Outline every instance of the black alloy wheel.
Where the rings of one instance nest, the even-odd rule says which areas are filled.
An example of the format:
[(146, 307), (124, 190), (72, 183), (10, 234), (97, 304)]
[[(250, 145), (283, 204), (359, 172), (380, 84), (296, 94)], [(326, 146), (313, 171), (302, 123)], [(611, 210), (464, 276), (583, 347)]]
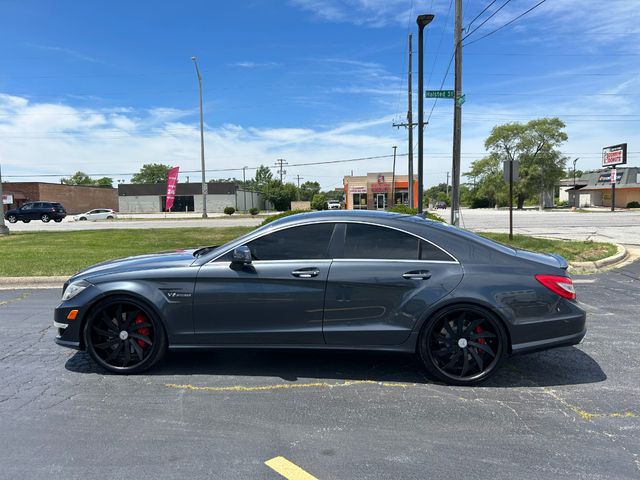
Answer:
[(15, 215), (9, 215), (7, 219), (8, 219), (9, 223), (16, 223), (18, 219), (17, 218)]
[(164, 330), (156, 316), (149, 308), (142, 303), (132, 298), (126, 297), (112, 297), (98, 304), (92, 311), (85, 326), (84, 332), (85, 344), (89, 353), (95, 362), (105, 369), (113, 373), (130, 374), (141, 372), (149, 368), (161, 358), (166, 348), (166, 339)]
[(427, 370), (436, 378), (450, 384), (465, 386), (475, 384), (486, 379), (494, 373), (507, 354), (507, 336), (501, 323), (494, 315), (483, 309), (470, 305), (449, 307), (441, 311), (427, 323), (421, 334), (419, 348), (421, 358)]
[(49, 219), (51, 219), (49, 215), (45, 213), (46, 214), (42, 214), (41, 217), (42, 222), (47, 223), (51, 220)]

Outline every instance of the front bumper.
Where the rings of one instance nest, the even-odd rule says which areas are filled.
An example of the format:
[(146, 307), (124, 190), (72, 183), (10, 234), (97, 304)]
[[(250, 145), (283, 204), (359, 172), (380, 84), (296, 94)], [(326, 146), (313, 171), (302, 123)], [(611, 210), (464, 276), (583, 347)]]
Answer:
[[(80, 314), (80, 309), (74, 306), (64, 306), (61, 304), (54, 310), (54, 320), (53, 324), (57, 334), (54, 340), (58, 345), (80, 350), (82, 349), (81, 344), (81, 328), (83, 315)], [(77, 308), (79, 312), (75, 320), (67, 320), (68, 313)]]

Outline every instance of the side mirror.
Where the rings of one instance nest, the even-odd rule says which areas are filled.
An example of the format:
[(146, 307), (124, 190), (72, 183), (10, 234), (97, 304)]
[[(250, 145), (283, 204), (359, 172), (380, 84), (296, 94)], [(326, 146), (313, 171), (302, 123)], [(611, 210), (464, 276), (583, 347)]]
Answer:
[(247, 265), (252, 263), (252, 255), (250, 249), (245, 245), (236, 247), (233, 251), (232, 263), (236, 264)]

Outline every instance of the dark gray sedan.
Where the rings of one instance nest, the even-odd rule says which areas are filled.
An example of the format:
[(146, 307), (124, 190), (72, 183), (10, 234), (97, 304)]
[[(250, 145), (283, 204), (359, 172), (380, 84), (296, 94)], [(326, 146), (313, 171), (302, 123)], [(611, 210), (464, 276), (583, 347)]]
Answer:
[(450, 384), (467, 385), (482, 381), (495, 372), (506, 356), (579, 343), (585, 334), (585, 313), (578, 305), (566, 262), (562, 257), (515, 250), (455, 227), (414, 216), (374, 212), (330, 211), (295, 215), (278, 220), (222, 246), (134, 257), (96, 265), (70, 278), (64, 289), (62, 302), (55, 310), (56, 343), (89, 352), (94, 361), (112, 373), (137, 373), (149, 368), (169, 349), (236, 347), (300, 348), (381, 350), (417, 353), (429, 374)]

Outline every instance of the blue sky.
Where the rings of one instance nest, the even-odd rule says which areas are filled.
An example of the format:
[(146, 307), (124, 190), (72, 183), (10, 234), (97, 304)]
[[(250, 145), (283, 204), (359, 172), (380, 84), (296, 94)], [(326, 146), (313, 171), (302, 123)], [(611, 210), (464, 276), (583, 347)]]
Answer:
[[(0, 4), (0, 156), (6, 180), (29, 180), (10, 176), (70, 174), (78, 170), (125, 180), (145, 162), (162, 162), (190, 170), (199, 169), (198, 92), (191, 55), (197, 55), (204, 82), (207, 169), (225, 169), (273, 165), (276, 158), (285, 158), (290, 164), (389, 155), (396, 144), (400, 153), (407, 152), (406, 131), (391, 128), (392, 121), (403, 121), (406, 114), (407, 33), (414, 32), (414, 48), (417, 52), (416, 14), (432, 12), (437, 18), (427, 27), (425, 81), (429, 88), (452, 88), (453, 76), (443, 77), (453, 50), (453, 13), (451, 0), (312, 0), (221, 2), (184, 0), (180, 2), (120, 1), (103, 2), (3, 0)], [(640, 164), (640, 11), (635, 0), (548, 0), (522, 19), (486, 38), (481, 37), (535, 5), (539, 0), (512, 0), (467, 40), (479, 40), (464, 48), (463, 169), (484, 154), (483, 142), (494, 125), (510, 121), (524, 121), (546, 115), (559, 115), (566, 123), (570, 139), (563, 149), (569, 157), (580, 157), (579, 168), (598, 168), (601, 147), (628, 141), (630, 165)], [(426, 186), (444, 181), (451, 162), (452, 102), (438, 101), (425, 132)], [(324, 188), (340, 187), (344, 174), (391, 169), (391, 158), (322, 166), (289, 166), (286, 179), (319, 180)], [(465, 27), (491, 1), (465, 0)], [(498, 0), (471, 26), (472, 30), (507, 0)], [(241, 172), (211, 172), (208, 177), (241, 177)], [(398, 171), (406, 172), (405, 156), (399, 158)], [(434, 104), (429, 100), (424, 102), (427, 116)], [(417, 72), (414, 76), (414, 101), (417, 95)], [(57, 177), (39, 177), (43, 180), (57, 181)]]

